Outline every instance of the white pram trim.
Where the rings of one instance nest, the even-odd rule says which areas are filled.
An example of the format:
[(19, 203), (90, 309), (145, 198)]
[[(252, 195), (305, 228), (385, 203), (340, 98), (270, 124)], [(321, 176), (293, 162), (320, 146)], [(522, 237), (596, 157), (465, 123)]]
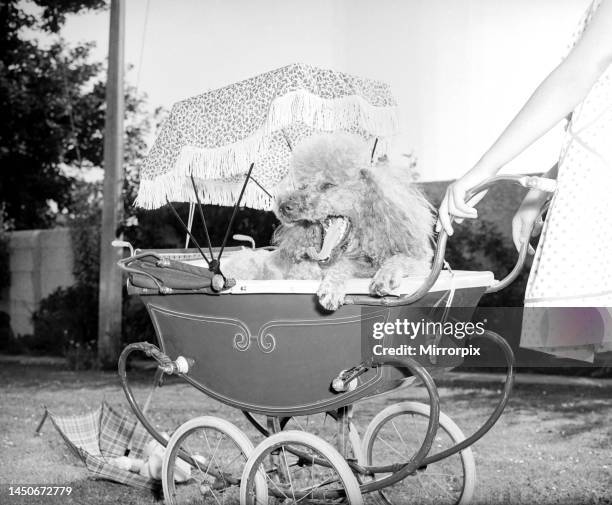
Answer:
[[(243, 281), (237, 280), (236, 286), (230, 289), (229, 293), (236, 294), (269, 293), (298, 294), (313, 294), (317, 292), (320, 282), (319, 280), (249, 280)], [(494, 275), (490, 272), (454, 271), (454, 289), (461, 289), (483, 287), (488, 287), (494, 283)], [(426, 276), (404, 277), (401, 287), (392, 294), (397, 295), (414, 293), (423, 283)], [(370, 278), (354, 278), (347, 281), (347, 294), (369, 294)], [(443, 271), (430, 291), (435, 292), (442, 292), (451, 290), (453, 282), (450, 272)]]

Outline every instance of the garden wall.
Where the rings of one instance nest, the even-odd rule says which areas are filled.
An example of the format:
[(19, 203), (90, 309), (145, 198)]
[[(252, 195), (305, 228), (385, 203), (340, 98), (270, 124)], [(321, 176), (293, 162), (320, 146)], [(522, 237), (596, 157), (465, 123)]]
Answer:
[(15, 335), (31, 334), (33, 330), (31, 316), (41, 300), (57, 288), (69, 286), (74, 283), (73, 268), (73, 255), (69, 228), (56, 228), (48, 230), (28, 230), (11, 232), (9, 246), (11, 279), (9, 288), (5, 290), (0, 298), (0, 311), (7, 312), (10, 316), (12, 329)]

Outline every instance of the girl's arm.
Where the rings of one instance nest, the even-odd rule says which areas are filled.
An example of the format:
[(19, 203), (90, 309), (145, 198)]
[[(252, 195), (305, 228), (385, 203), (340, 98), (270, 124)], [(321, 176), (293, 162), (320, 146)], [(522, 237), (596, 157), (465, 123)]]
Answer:
[(612, 0), (603, 0), (581, 38), (561, 64), (542, 82), (500, 136), (470, 171), (450, 186), (440, 207), (440, 221), (448, 233), (452, 235), (451, 216), (466, 217), (476, 217), (476, 212), (465, 200), (465, 194), (468, 189), (496, 173), (505, 165), (526, 149), (572, 111), (584, 98), (597, 80), (612, 62)]

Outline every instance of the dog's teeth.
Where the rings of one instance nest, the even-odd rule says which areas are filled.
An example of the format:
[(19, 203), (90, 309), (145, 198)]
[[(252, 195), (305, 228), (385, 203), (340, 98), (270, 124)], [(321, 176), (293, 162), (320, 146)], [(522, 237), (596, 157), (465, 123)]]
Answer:
[(320, 261), (326, 259), (325, 257), (321, 257), (321, 252), (316, 250), (314, 247), (310, 247), (307, 249), (307, 253), (310, 258), (316, 261)]
[(319, 221), (323, 231), (323, 242), (318, 252), (313, 246), (307, 250), (307, 255), (312, 259), (316, 261), (323, 262), (329, 261), (333, 254), (335, 249), (339, 246), (345, 237), (350, 226), (350, 222), (347, 218), (336, 216), (330, 216), (323, 220)]

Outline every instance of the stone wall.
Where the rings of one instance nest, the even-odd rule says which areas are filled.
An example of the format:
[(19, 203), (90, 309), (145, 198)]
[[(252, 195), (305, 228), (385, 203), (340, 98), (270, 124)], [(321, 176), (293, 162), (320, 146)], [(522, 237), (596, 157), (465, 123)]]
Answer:
[(0, 310), (9, 313), (11, 320), (11, 327), (16, 335), (30, 334), (33, 330), (31, 317), (41, 300), (57, 288), (69, 286), (74, 283), (73, 268), (73, 255), (70, 236), (70, 231), (66, 228), (57, 228), (48, 230), (30, 230), (11, 232), (9, 245), (10, 259), (11, 282), (10, 287), (3, 292), (0, 301)]

